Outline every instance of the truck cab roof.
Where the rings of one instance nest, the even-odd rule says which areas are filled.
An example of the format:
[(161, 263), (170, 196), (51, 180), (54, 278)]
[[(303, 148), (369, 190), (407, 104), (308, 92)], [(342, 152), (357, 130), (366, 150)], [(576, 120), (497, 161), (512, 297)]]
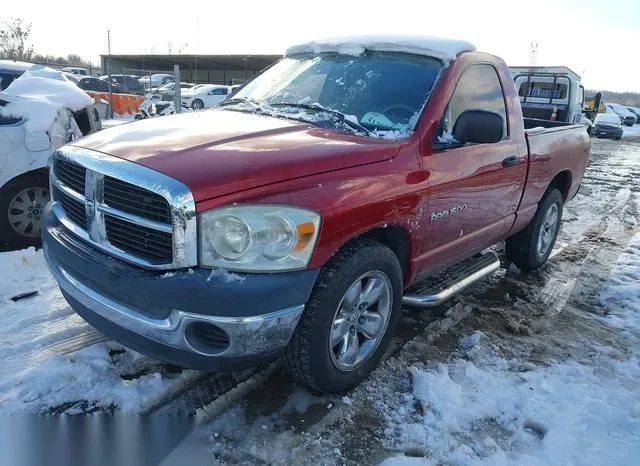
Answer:
[(565, 66), (510, 66), (509, 68), (514, 76), (520, 74), (551, 75), (565, 76), (580, 81), (582, 76)]
[(364, 35), (362, 36), (350, 36), (320, 39), (290, 47), (286, 50), (286, 56), (304, 53), (313, 53), (332, 52), (345, 54), (358, 55), (362, 54), (365, 50), (372, 51), (406, 53), (430, 56), (446, 61), (454, 60), (459, 53), (475, 51), (475, 46), (465, 41), (437, 37), (423, 36), (383, 35)]

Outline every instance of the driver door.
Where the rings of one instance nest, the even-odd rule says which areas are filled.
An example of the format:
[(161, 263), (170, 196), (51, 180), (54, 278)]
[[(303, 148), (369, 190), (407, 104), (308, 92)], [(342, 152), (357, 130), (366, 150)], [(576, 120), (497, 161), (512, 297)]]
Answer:
[[(428, 223), (429, 249), (425, 254), (425, 262), (443, 267), (456, 262), (461, 258), (495, 243), (506, 235), (513, 222), (521, 188), (526, 174), (526, 154), (516, 138), (511, 137), (503, 90), (496, 69), (490, 64), (472, 64), (463, 72), (451, 97), (441, 120), (440, 128), (433, 141), (432, 151), (423, 158), (424, 168), (429, 172), (430, 196)], [(484, 110), (498, 113), (504, 117), (503, 138), (498, 143), (460, 145), (453, 138), (453, 128), (458, 116), (466, 110)]]

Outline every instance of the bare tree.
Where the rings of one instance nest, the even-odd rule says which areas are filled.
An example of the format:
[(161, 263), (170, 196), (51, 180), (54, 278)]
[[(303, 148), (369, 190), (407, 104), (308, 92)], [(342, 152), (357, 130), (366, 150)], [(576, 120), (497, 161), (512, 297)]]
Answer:
[(33, 47), (27, 44), (29, 36), (31, 32), (31, 24), (23, 24), (21, 19), (17, 18), (12, 18), (11, 22), (4, 22), (0, 23), (0, 57), (16, 60), (29, 61), (33, 54)]

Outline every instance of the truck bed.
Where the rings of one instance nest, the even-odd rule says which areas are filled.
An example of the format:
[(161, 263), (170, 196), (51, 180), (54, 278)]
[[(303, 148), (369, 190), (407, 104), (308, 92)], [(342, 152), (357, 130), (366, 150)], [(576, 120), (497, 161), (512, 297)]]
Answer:
[(566, 201), (575, 195), (581, 182), (582, 175), (588, 163), (588, 155), (590, 147), (590, 140), (586, 126), (577, 124), (570, 124), (559, 122), (563, 124), (547, 128), (537, 125), (530, 129), (525, 129), (525, 137), (529, 151), (529, 168), (526, 185), (521, 204), (522, 207), (532, 206), (537, 203), (549, 185), (549, 180), (556, 174), (561, 174), (568, 177), (568, 190), (562, 193)]
[(528, 130), (536, 128), (554, 128), (572, 126), (576, 126), (575, 124), (562, 121), (553, 121), (544, 119), (532, 118), (527, 118), (523, 118), (525, 130)]

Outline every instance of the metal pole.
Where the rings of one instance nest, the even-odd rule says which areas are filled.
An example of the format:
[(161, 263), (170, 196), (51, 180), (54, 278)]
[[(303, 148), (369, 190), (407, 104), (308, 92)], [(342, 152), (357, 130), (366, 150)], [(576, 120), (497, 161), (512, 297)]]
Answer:
[(181, 92), (180, 81), (181, 83), (180, 69), (178, 64), (174, 64), (174, 78), (175, 82), (174, 91), (174, 105), (176, 113), (181, 113)]
[(113, 102), (112, 98), (113, 96), (112, 89), (111, 66), (112, 66), (111, 57), (111, 49), (110, 34), (110, 30), (107, 31), (108, 39), (108, 68), (107, 73), (108, 77), (109, 95), (109, 118), (113, 120), (113, 107), (112, 102)]

